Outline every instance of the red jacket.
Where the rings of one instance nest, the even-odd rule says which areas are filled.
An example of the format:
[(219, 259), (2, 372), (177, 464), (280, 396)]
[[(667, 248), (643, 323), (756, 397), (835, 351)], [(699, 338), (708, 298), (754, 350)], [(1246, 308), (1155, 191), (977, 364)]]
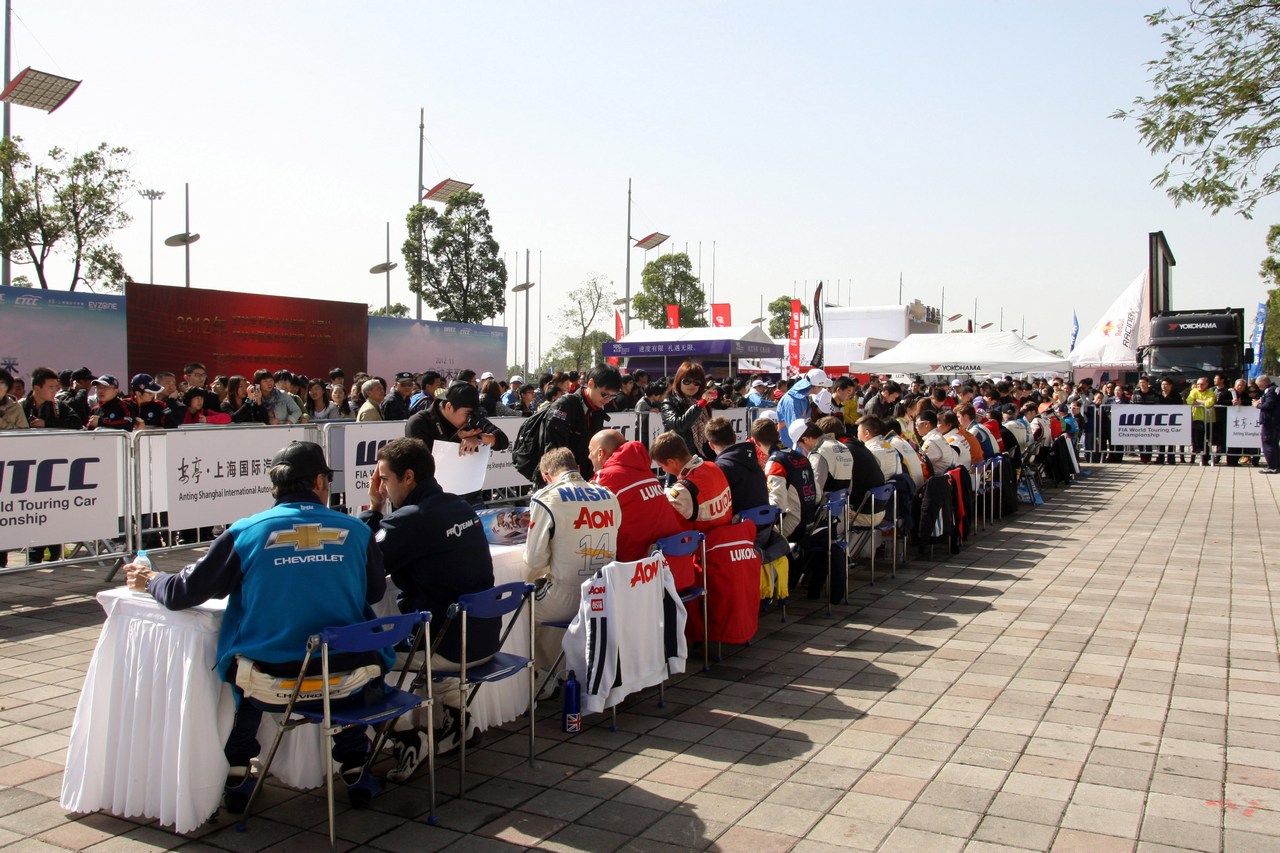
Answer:
[(617, 536), (617, 559), (624, 562), (640, 560), (649, 554), (655, 541), (660, 538), (682, 532), (687, 528), (676, 513), (650, 468), (650, 457), (644, 445), (637, 441), (630, 441), (619, 447), (595, 474), (594, 481), (610, 490), (618, 498), (622, 511), (622, 520)]

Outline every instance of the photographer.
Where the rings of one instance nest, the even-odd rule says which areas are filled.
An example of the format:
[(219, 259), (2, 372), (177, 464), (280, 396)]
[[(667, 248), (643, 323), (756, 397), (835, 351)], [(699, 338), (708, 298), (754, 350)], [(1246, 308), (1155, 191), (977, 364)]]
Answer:
[(708, 385), (703, 367), (699, 362), (687, 361), (680, 365), (668, 393), (661, 406), (664, 430), (678, 434), (683, 438), (691, 456), (712, 457), (704, 435), (705, 426), (710, 417), (708, 409), (719, 397), (718, 390)]
[(261, 391), (257, 385), (249, 383), (244, 376), (236, 375), (229, 378), (227, 382), (227, 398), (222, 404), (221, 411), (230, 416), (233, 423), (268, 423), (268, 414), (262, 404)]
[(437, 440), (460, 444), (459, 454), (475, 453), (483, 442), (496, 451), (506, 450), (510, 443), (505, 433), (488, 420), (481, 409), (478, 390), (468, 382), (460, 381), (451, 384), (443, 398), (433, 398), (427, 408), (411, 416), (405, 424), (405, 437), (421, 439), (430, 451)]

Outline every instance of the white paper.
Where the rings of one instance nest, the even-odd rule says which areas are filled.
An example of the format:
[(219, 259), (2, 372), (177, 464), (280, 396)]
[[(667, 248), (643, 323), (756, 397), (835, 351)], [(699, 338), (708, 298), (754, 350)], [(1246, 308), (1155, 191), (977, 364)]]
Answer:
[(477, 452), (459, 456), (460, 444), (437, 440), (433, 445), (433, 454), (436, 465), (436, 479), (445, 492), (460, 495), (465, 495), (483, 488), (491, 451), (487, 444), (482, 444)]

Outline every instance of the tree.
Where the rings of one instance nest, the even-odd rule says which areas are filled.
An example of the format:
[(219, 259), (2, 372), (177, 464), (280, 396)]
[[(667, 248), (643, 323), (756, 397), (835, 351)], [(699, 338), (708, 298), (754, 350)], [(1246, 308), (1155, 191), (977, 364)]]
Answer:
[(557, 313), (561, 321), (570, 331), (556, 344), (570, 359), (573, 369), (580, 371), (596, 362), (600, 354), (600, 345), (590, 346), (593, 327), (610, 316), (609, 309), (613, 302), (615, 294), (606, 284), (607, 280), (603, 275), (597, 274), (591, 276), (580, 286), (569, 293), (567, 299), (568, 304)]
[(369, 316), (388, 316), (394, 318), (407, 318), (409, 315), (409, 307), (399, 302), (390, 304), (389, 312), (385, 304), (376, 308), (370, 305)]
[(499, 255), (499, 244), (493, 239), (489, 216), (482, 193), (468, 191), (455, 194), (448, 199), (443, 213), (419, 203), (411, 208), (406, 219), (409, 235), (402, 247), (411, 292), (421, 295), (425, 303), (434, 310), (442, 322), (479, 323), (504, 313), (507, 270)]
[(111, 234), (132, 221), (124, 206), (135, 185), (125, 162), (130, 152), (125, 148), (101, 143), (97, 148), (76, 156), (56, 146), (47, 153), (48, 164), (37, 164), (22, 150), (20, 137), (0, 141), (0, 173), (4, 177), (3, 200), (4, 217), (0, 221), (0, 251), (7, 252), (15, 264), (31, 264), (40, 288), (49, 289), (47, 264), (55, 254), (70, 258), (72, 269), (69, 289), (74, 291), (81, 283), (120, 291), (128, 278), (119, 254), (110, 243)]
[(566, 371), (576, 370), (583, 372), (602, 360), (601, 353), (603, 345), (614, 341), (613, 336), (601, 330), (593, 330), (580, 338), (573, 335), (564, 335), (543, 357), (545, 370), (556, 371)]
[(1280, 312), (1280, 225), (1274, 225), (1269, 229), (1266, 242), (1268, 250), (1272, 254), (1261, 263), (1260, 276), (1271, 285), (1268, 290), (1267, 307), (1267, 317), (1263, 337), (1264, 358), (1263, 363), (1263, 371), (1269, 374), (1275, 374), (1280, 368)]
[[(769, 318), (768, 333), (771, 338), (785, 338), (789, 336), (792, 297), (783, 295), (768, 304), (766, 316)], [(809, 310), (801, 300), (801, 306), (802, 318), (809, 315)]]
[(1170, 157), (1153, 181), (1177, 204), (1187, 201), (1197, 202), (1216, 214), (1229, 208), (1249, 219), (1257, 202), (1280, 189), (1280, 162), (1275, 153), (1280, 141), (1280, 62), (1280, 3), (1263, 0), (1190, 0), (1188, 12), (1176, 15), (1166, 9), (1145, 16), (1149, 26), (1169, 28), (1161, 36), (1166, 48), (1163, 57), (1146, 63), (1152, 74), (1153, 96), (1135, 98), (1133, 109), (1116, 111), (1112, 118), (1136, 118), (1141, 141), (1156, 155)]
[(692, 274), (692, 266), (688, 255), (683, 253), (665, 255), (645, 265), (641, 278), (642, 291), (633, 298), (633, 316), (642, 319), (652, 327), (659, 328), (668, 327), (666, 305), (675, 304), (679, 306), (680, 327), (705, 327), (709, 325), (703, 314), (706, 308), (704, 296), (698, 278)]

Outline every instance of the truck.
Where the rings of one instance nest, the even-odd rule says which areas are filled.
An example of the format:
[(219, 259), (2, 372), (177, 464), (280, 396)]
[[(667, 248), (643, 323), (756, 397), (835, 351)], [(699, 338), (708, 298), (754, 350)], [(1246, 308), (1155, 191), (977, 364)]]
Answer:
[(1149, 344), (1140, 354), (1140, 369), (1154, 384), (1169, 378), (1180, 393), (1199, 377), (1221, 375), (1231, 382), (1245, 374), (1246, 367), (1253, 359), (1252, 352), (1245, 348), (1245, 321), (1243, 308), (1223, 308), (1225, 309), (1166, 311), (1151, 316)]

